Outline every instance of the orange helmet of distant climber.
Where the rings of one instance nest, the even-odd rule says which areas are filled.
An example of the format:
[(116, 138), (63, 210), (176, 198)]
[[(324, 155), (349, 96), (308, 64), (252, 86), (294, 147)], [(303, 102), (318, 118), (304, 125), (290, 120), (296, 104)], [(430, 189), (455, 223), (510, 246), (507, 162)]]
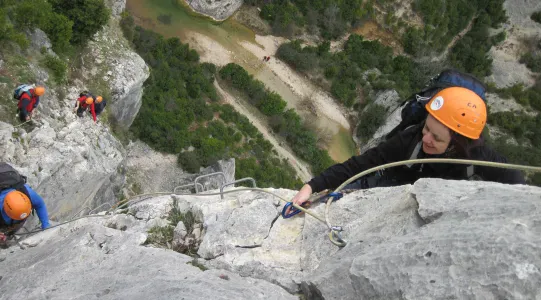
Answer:
[(85, 101), (86, 104), (89, 105), (93, 103), (94, 101), (95, 100), (91, 97), (87, 97)]
[(16, 220), (24, 220), (30, 215), (32, 207), (30, 199), (24, 193), (15, 190), (8, 193), (7, 194), (4, 199), (4, 203), (3, 207), (4, 211), (11, 219)]
[(36, 86), (34, 90), (34, 94), (38, 96), (42, 96), (45, 92), (45, 88), (42, 86)]
[(435, 95), (425, 106), (429, 114), (446, 126), (455, 132), (471, 139), (478, 139), (483, 131), (487, 118), (487, 112), (485, 102), (474, 92), (468, 89), (460, 87), (451, 87), (442, 90)]
[(101, 103), (103, 99), (102, 96), (97, 96), (96, 99), (96, 103)]

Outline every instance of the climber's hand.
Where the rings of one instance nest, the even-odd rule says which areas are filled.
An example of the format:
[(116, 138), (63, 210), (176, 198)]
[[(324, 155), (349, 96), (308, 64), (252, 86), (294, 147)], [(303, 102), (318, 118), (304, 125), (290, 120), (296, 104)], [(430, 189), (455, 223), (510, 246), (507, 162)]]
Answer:
[(291, 202), (293, 202), (295, 204), (300, 206), (309, 199), (312, 193), (312, 188), (307, 184), (306, 183), (292, 199)]
[(7, 239), (7, 237), (4, 233), (0, 232), (0, 242), (5, 242)]

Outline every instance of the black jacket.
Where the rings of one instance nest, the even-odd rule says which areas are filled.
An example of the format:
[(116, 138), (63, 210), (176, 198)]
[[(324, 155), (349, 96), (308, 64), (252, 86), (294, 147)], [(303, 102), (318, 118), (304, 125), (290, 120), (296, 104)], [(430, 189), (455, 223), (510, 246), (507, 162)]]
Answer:
[[(335, 189), (346, 180), (363, 171), (383, 164), (410, 159), (415, 148), (422, 139), (422, 131), (423, 123), (403, 131), (388, 140), (358, 156), (353, 157), (343, 163), (334, 165), (325, 170), (322, 174), (314, 178), (308, 182), (314, 193), (327, 189)], [(417, 164), (410, 167), (400, 166), (384, 170), (383, 176), (386, 182), (392, 182), (393, 186), (413, 183), (420, 178), (438, 178), (460, 180), (468, 179), (467, 165), (451, 164), (435, 164)], [(490, 167), (474, 166), (474, 174), (483, 180), (511, 184), (525, 184), (524, 176), (520, 171), (507, 169)], [(506, 163), (506, 159), (487, 146), (479, 146), (470, 150), (470, 159)], [(450, 156), (425, 154), (421, 149), (416, 158), (464, 158)]]

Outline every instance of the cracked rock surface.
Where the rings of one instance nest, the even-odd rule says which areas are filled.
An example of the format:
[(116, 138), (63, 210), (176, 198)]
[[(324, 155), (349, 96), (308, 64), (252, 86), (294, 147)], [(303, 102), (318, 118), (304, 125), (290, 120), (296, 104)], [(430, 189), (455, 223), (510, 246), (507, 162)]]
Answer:
[(297, 299), (278, 286), (263, 280), (242, 277), (234, 273), (223, 270), (213, 270), (203, 271), (191, 264), (193, 258), (170, 250), (142, 246), (147, 237), (146, 230), (150, 225), (159, 223), (161, 212), (168, 209), (166, 204), (161, 211), (154, 206), (140, 204), (138, 210), (148, 212), (141, 214), (142, 219), (128, 215), (120, 215), (89, 218), (79, 220), (59, 228), (52, 229), (26, 239), (20, 243), (21, 247), (12, 247), (7, 250), (0, 250), (0, 299), (178, 299)]
[[(310, 216), (298, 216), (287, 220), (278, 216), (284, 204), (271, 195), (253, 191), (244, 191), (217, 196), (172, 195), (150, 198), (133, 205), (124, 214), (81, 220), (64, 227), (44, 232), (23, 241), (21, 249), (0, 250), (0, 299), (9, 299), (16, 293), (30, 299), (55, 298), (74, 298), (67, 286), (73, 285), (81, 299), (102, 297), (108, 299), (154, 295), (169, 299), (181, 294), (188, 299), (205, 297), (251, 299), (286, 299), (301, 290), (308, 299), (536, 299), (541, 293), (541, 188), (521, 185), (506, 185), (487, 182), (447, 181), (439, 179), (421, 179), (413, 185), (355, 191), (332, 204), (329, 216), (332, 224), (344, 227), (343, 237), (349, 244), (340, 249), (329, 242), (325, 225)], [(201, 240), (195, 262), (212, 270), (203, 272), (186, 264), (194, 258), (169, 250), (142, 246), (151, 227), (171, 225), (167, 218), (175, 203), (177, 211), (194, 214), (194, 224), (177, 227), (175, 239), (187, 240), (187, 227), (196, 227)], [(267, 189), (290, 200), (296, 191), (278, 189)], [(313, 204), (310, 208), (315, 213), (324, 216), (324, 204)], [(32, 283), (43, 277), (42, 284)], [(147, 283), (149, 290), (141, 289)]]

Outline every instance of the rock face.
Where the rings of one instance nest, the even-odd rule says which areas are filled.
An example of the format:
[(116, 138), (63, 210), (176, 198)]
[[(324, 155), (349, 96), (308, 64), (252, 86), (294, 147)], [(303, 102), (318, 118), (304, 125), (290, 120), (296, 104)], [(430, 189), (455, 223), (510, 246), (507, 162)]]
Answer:
[[(80, 68), (74, 72), (71, 86), (64, 88), (56, 88), (50, 81), (47, 71), (30, 61), (28, 67), (21, 66), (19, 71), (29, 72), (36, 78), (36, 82), (45, 85), (47, 90), (34, 114), (34, 122), (16, 128), (9, 124), (0, 122), (0, 142), (3, 146), (0, 156), (0, 160), (10, 163), (23, 174), (27, 176), (30, 184), (46, 201), (52, 219), (62, 219), (75, 214), (80, 211), (84, 213), (103, 203), (116, 203), (119, 190), (124, 181), (123, 175), (117, 171), (124, 158), (124, 148), (103, 123), (94, 123), (88, 114), (79, 119), (72, 111), (75, 100), (83, 90), (90, 89), (95, 93), (107, 96), (109, 90), (114, 91), (106, 110), (99, 120), (105, 121), (110, 109), (114, 112), (116, 107), (127, 107), (116, 114), (120, 123), (128, 126), (136, 115), (142, 98), (129, 96), (143, 93), (141, 85), (148, 75), (148, 69), (141, 58), (129, 48), (115, 20), (112, 20), (103, 30), (96, 34), (95, 41), (90, 42), (79, 62), (73, 64)], [(32, 44), (31, 51), (39, 52), (43, 46), (47, 51), (52, 52), (48, 38), (42, 31), (36, 30), (29, 35)], [(2, 97), (11, 98), (12, 89), (2, 89)], [(13, 107), (1, 107), (1, 111), (8, 110), (10, 118), (15, 113)]]
[[(494, 298), (532, 298), (541, 291), (533, 282), (541, 280), (541, 259), (535, 255), (541, 250), (540, 223), (541, 189), (534, 187), (428, 179), (415, 184), (390, 188), (379, 188), (354, 192), (332, 205), (330, 212), (331, 223), (344, 227), (344, 238), (350, 243), (340, 250), (326, 239), (326, 226), (310, 216), (283, 220), (279, 215), (281, 205), (271, 196), (254, 192), (227, 194), (223, 200), (216, 196), (176, 196), (180, 210), (193, 212), (204, 224), (203, 236), (198, 253), (201, 257), (199, 262), (210, 268), (226, 269), (247, 277), (260, 278), (279, 285), (294, 294), (299, 288), (299, 283), (308, 299), (418, 299), (423, 297), (439, 299), (451, 294), (458, 298), (477, 298), (484, 294)], [(284, 190), (270, 190), (290, 199), (296, 192)], [(324, 215), (324, 205), (314, 205), (313, 212)]]
[(489, 55), (493, 58), (492, 75), (487, 78), (487, 81), (493, 81), (498, 88), (508, 87), (518, 83), (522, 83), (528, 87), (534, 84), (535, 80), (532, 72), (523, 64), (519, 62), (520, 58), (526, 51), (524, 41), (532, 38), (541, 36), (541, 25), (530, 19), (531, 13), (541, 10), (541, 2), (534, 0), (508, 0), (504, 2), (504, 8), (509, 19), (507, 23), (502, 26), (506, 33), (506, 40), (490, 50)]
[(111, 110), (112, 116), (120, 127), (126, 129), (130, 127), (138, 112), (142, 104), (143, 84), (149, 75), (149, 69), (142, 58), (130, 48), (129, 43), (125, 40), (118, 24), (118, 20), (111, 20), (108, 26), (94, 36), (94, 41), (89, 41), (89, 46), (90, 52), (82, 58), (83, 67), (86, 71), (84, 76), (88, 81), (101, 82), (107, 84), (111, 91), (111, 98), (108, 104), (107, 108)]
[[(51, 91), (39, 105), (55, 111), (50, 116), (43, 112), (38, 112), (33, 130), (29, 132), (21, 128), (15, 128), (9, 124), (0, 122), (0, 141), (4, 149), (0, 154), (0, 160), (10, 163), (20, 172), (28, 177), (28, 182), (46, 201), (50, 215), (59, 218), (71, 215), (86, 206), (91, 207), (96, 204), (93, 199), (98, 196), (100, 188), (116, 170), (117, 165), (123, 160), (123, 147), (111, 134), (106, 126), (95, 124), (90, 117), (80, 118), (73, 114), (69, 101), (58, 101)], [(68, 96), (73, 100), (79, 94), (75, 88)], [(110, 203), (115, 199), (109, 199)]]
[(126, 0), (107, 0), (106, 4), (110, 7), (111, 11), (113, 17), (118, 17), (124, 11), (126, 4)]
[(234, 12), (242, 6), (244, 0), (184, 0), (188, 5), (197, 12), (211, 17), (216, 20), (221, 21), (225, 20), (231, 16)]
[[(534, 299), (540, 295), (541, 261), (538, 255), (540, 249), (541, 215), (540, 210), (541, 188), (503, 185), (492, 183), (461, 182), (425, 179), (416, 182), (412, 190), (419, 207), (411, 206), (407, 211), (419, 213), (408, 216), (397, 214), (355, 230), (355, 237), (348, 237), (350, 243), (335, 257), (323, 262), (319, 267), (303, 284), (303, 289), (310, 299), (446, 299), (450, 298), (469, 299), (481, 298), (500, 299)], [(375, 203), (373, 198), (368, 198), (367, 203)]]
[[(187, 173), (177, 166), (177, 156), (172, 154), (165, 154), (157, 152), (141, 141), (137, 141), (127, 145), (127, 155), (125, 160), (128, 188), (135, 193), (147, 193), (159, 191), (173, 191), (175, 187), (193, 183), (197, 176), (219, 172), (224, 172), (225, 177), (225, 182), (233, 182), (235, 179), (235, 160), (233, 159), (219, 161), (214, 165), (204, 169), (198, 174), (193, 174)], [(224, 178), (220, 176), (211, 176), (203, 179), (199, 181), (205, 190), (219, 189), (223, 183)], [(179, 188), (177, 192), (182, 193), (190, 191), (190, 187), (183, 190)]]
[(261, 280), (245, 278), (224, 270), (216, 270), (202, 271), (197, 267), (190, 265), (191, 257), (169, 250), (147, 247), (142, 245), (146, 239), (146, 234), (128, 229), (123, 230), (108, 228), (102, 225), (108, 217), (80, 220), (60, 228), (56, 228), (25, 240), (21, 244), (24, 249), (0, 250), (0, 299), (109, 299), (293, 299), (297, 299), (278, 286)]
[[(130, 206), (126, 214), (105, 215), (84, 219), (43, 232), (19, 242), (20, 247), (0, 251), (0, 299), (10, 299), (17, 295), (31, 299), (46, 298), (100, 297), (114, 299), (132, 296), (143, 299), (153, 295), (159, 299), (176, 298), (181, 292), (184, 297), (196, 299), (204, 297), (252, 299), (288, 299), (301, 288), (307, 299), (501, 299), (535, 299), (541, 292), (541, 259), (538, 254), (541, 250), (541, 188), (518, 185), (505, 185), (487, 182), (447, 181), (439, 179), (421, 179), (413, 185), (355, 191), (332, 204), (329, 214), (330, 224), (344, 227), (343, 236), (349, 243), (340, 249), (328, 242), (326, 226), (309, 215), (288, 219), (278, 217), (283, 205), (274, 196), (254, 191), (239, 191), (221, 196), (168, 195), (143, 200)], [(197, 263), (213, 270), (204, 272), (187, 264), (192, 258), (169, 250), (144, 247), (147, 231), (154, 226), (172, 226), (167, 219), (175, 202), (180, 213), (192, 212), (202, 239), (199, 246)], [(193, 241), (187, 225), (178, 223), (172, 234), (179, 244)], [(268, 189), (289, 200), (296, 191)], [(325, 206), (314, 204), (311, 209), (315, 214), (324, 215)]]

